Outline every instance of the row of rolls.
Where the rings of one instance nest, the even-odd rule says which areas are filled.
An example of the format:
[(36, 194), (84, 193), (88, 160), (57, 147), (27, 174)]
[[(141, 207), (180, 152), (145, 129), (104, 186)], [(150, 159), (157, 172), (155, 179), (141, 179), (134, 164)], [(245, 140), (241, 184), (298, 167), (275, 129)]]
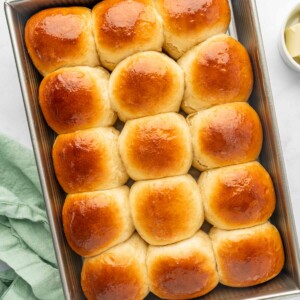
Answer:
[(122, 122), (168, 112), (179, 112), (180, 108), (188, 115), (217, 105), (235, 102), (246, 102), (249, 98), (253, 85), (253, 74), (250, 59), (246, 50), (237, 40), (225, 34), (219, 34), (191, 49), (176, 62), (165, 54), (153, 51), (140, 52), (128, 57), (118, 64), (111, 74), (101, 67), (78, 66), (59, 69), (47, 75), (42, 81), (39, 93), (40, 103), (45, 117), (50, 127), (59, 134), (101, 126), (112, 126), (118, 117)]
[(163, 50), (176, 60), (189, 49), (215, 34), (227, 32), (231, 16), (228, 0), (206, 1), (158, 0), (104, 0), (95, 5), (92, 10), (86, 7), (61, 7), (46, 9), (37, 13), (28, 20), (25, 29), (25, 42), (31, 58), (36, 67), (43, 76), (61, 67), (86, 65), (94, 67), (100, 64), (112, 72), (118, 63), (134, 53), (151, 50), (160, 52)]
[[(247, 102), (253, 88), (253, 72), (247, 51), (238, 41), (225, 34), (230, 21), (230, 10), (227, 0), (201, 1), (163, 0), (103, 0), (91, 10), (83, 7), (53, 8), (42, 11), (31, 17), (25, 27), (25, 38), (30, 57), (38, 70), (44, 77), (39, 88), (39, 102), (46, 122), (58, 135), (53, 146), (52, 156), (56, 177), (67, 195), (62, 214), (65, 236), (71, 248), (84, 259), (81, 277), (82, 288), (87, 299), (144, 299), (150, 291), (162, 299), (188, 299), (202, 296), (213, 290), (219, 282), (230, 287), (244, 287), (256, 285), (271, 279), (280, 272), (284, 264), (283, 246), (278, 230), (268, 221), (275, 209), (276, 198), (271, 177), (257, 159), (262, 148), (263, 132), (259, 116)], [(163, 49), (169, 56), (159, 51)]]
[(280, 235), (274, 226), (268, 222), (260, 225), (245, 229), (227, 231), (213, 227), (208, 234), (201, 230), (196, 232), (192, 237), (177, 243), (161, 246), (147, 245), (136, 232), (126, 241), (94, 257), (84, 259), (81, 280), (83, 291), (88, 299), (145, 299), (150, 291), (162, 299), (190, 299), (200, 297), (210, 292), (220, 283), (232, 287), (246, 287), (256, 285), (271, 279), (279, 273), (284, 262)]
[(265, 223), (273, 213), (275, 206), (275, 198), (273, 186), (269, 176), (265, 169), (257, 162), (252, 162), (231, 167), (220, 168), (202, 173), (197, 183), (190, 174), (159, 179), (135, 182), (131, 187), (123, 186), (107, 190), (74, 194), (69, 194), (66, 199), (63, 210), (63, 217), (65, 233), (71, 247), (82, 256), (91, 256), (99, 254), (114, 245), (127, 239), (136, 230), (146, 242), (152, 245), (165, 245), (177, 242), (190, 237), (202, 226), (205, 218), (212, 225), (218, 228), (226, 230), (241, 229), (258, 225)]

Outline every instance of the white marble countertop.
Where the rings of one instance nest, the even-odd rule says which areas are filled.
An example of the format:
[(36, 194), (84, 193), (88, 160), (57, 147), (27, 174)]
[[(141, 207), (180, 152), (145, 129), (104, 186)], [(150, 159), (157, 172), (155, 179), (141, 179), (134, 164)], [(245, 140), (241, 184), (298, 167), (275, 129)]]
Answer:
[[(270, 76), (274, 99), (285, 162), (291, 196), (295, 217), (299, 240), (300, 240), (300, 218), (298, 212), (300, 212), (300, 184), (299, 180), (300, 160), (300, 135), (298, 131), (300, 128), (300, 74), (296, 73), (287, 67), (282, 60), (279, 54), (277, 46), (278, 36), (282, 22), (288, 11), (300, 0), (256, 0), (259, 14), (261, 27)], [(17, 75), (3, 9), (1, 7), (0, 12), (0, 95), (1, 99), (0, 104), (0, 132), (4, 133), (14, 138), (27, 147), (31, 147), (31, 143), (24, 109)]]

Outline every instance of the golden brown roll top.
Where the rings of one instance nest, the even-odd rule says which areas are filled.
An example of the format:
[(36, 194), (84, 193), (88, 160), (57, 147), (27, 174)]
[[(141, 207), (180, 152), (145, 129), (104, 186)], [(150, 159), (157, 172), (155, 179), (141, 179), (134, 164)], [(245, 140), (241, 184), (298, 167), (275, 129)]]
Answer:
[(204, 205), (205, 215), (206, 220), (213, 225), (218, 228), (229, 230), (243, 228), (265, 223), (271, 216), (275, 208), (276, 199), (273, 184), (270, 176), (266, 170), (257, 162), (252, 162), (248, 163), (206, 171), (202, 173), (199, 179), (199, 185)]
[(126, 186), (105, 191), (73, 194), (68, 195), (64, 204), (62, 215), (65, 235), (70, 246), (76, 253), (82, 256), (93, 256), (98, 254), (119, 243), (124, 241), (130, 237), (134, 230), (133, 224), (130, 213), (129, 202), (129, 188)]
[(90, 66), (95, 66), (99, 65), (99, 60), (92, 31), (92, 17), (90, 9), (82, 7), (60, 7), (42, 10), (31, 17), (28, 21), (25, 28), (25, 40), (28, 52), (35, 66), (43, 76), (59, 68), (63, 67), (83, 65)]
[(204, 0), (200, 1), (194, 0), (157, 0), (156, 4), (158, 11), (163, 18), (165, 39), (164, 46), (164, 50), (171, 56), (177, 59), (188, 50), (197, 44), (216, 34), (223, 33), (227, 31), (230, 21), (230, 10), (228, 0)]
[(218, 167), (239, 164), (251, 161), (256, 160), (261, 150), (263, 136), (261, 122), (255, 110), (248, 103), (230, 103), (213, 107), (209, 109), (201, 111), (188, 117), (191, 132), (194, 158), (193, 161), (193, 166), (200, 170), (205, 170)]
[(152, 179), (179, 175), (187, 173), (191, 165), (192, 157), (192, 152), (191, 143), (188, 125), (185, 120), (181, 115), (174, 113), (167, 113), (154, 116), (137, 119), (126, 122), (119, 139), (119, 147), (121, 156), (127, 171), (130, 177), (135, 180), (139, 180)]
[(148, 272), (150, 289), (152, 293), (163, 299), (192, 299), (206, 294), (216, 287), (218, 283), (218, 276), (216, 268), (216, 264), (211, 243), (207, 235), (203, 232), (199, 231), (191, 238), (178, 243), (166, 246), (149, 246), (147, 256), (147, 268)]
[(202, 202), (199, 189), (194, 179), (189, 175), (172, 177), (154, 180), (136, 182), (131, 188), (130, 195), (130, 205), (135, 227), (143, 239), (150, 244), (155, 245), (164, 245), (176, 242), (191, 237), (201, 226), (204, 220)]
[(111, 103), (113, 108), (118, 114), (119, 118), (123, 121), (156, 114), (168, 112), (179, 112), (184, 90), (184, 79), (183, 72), (176, 62), (163, 54), (151, 51), (134, 54), (123, 61), (116, 67), (112, 73), (109, 84), (109, 91)]
[(81, 284), (85, 295), (88, 300), (98, 300), (127, 299), (142, 300), (148, 295), (148, 282), (145, 259), (146, 261), (146, 255), (147, 247), (143, 240), (135, 233), (129, 240), (115, 247), (110, 249), (96, 257), (85, 259), (81, 275)]
[(253, 74), (249, 56), (245, 48), (238, 41), (227, 35), (222, 34), (213, 37), (193, 48), (183, 56), (178, 62), (185, 73), (185, 84), (186, 84), (182, 107), (185, 112), (190, 113), (216, 105), (231, 102), (242, 102), (247, 101), (251, 93), (253, 85)]
[(113, 70), (119, 62), (128, 56), (138, 52), (150, 50), (161, 51), (163, 42), (163, 31), (161, 18), (156, 11), (152, 0), (107, 0), (99, 3), (94, 7), (92, 12), (93, 16), (93, 30), (96, 42), (97, 49), (100, 56), (101, 63), (110, 70)]
[(128, 177), (120, 157), (117, 146), (119, 133), (116, 129), (110, 127), (106, 128), (99, 128), (80, 131), (68, 134), (59, 135), (54, 144), (52, 154), (56, 176), (64, 191), (68, 193), (76, 193), (92, 191), (115, 188), (122, 185), (127, 181)]
[(221, 283), (228, 286), (235, 287), (246, 287), (256, 285), (267, 281), (273, 278), (279, 274), (284, 264), (284, 256), (283, 247), (280, 235), (278, 230), (268, 222), (251, 228), (228, 231), (214, 228), (210, 231), (209, 235), (212, 241), (214, 251), (217, 263), (218, 271)]
[(104, 68), (76, 67), (70, 68), (62, 68), (46, 76), (41, 83), (39, 91), (39, 99), (41, 108), (44, 116), (49, 126), (59, 134), (65, 133), (102, 126), (112, 126), (116, 120), (117, 116), (111, 108), (108, 96), (108, 90), (109, 74)]

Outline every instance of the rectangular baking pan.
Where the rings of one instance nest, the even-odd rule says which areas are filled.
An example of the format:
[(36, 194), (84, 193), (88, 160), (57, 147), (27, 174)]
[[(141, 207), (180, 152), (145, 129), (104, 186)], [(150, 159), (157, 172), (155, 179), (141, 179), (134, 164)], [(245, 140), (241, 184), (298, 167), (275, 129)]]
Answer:
[[(228, 299), (285, 299), (289, 297), (300, 297), (300, 270), (299, 249), (284, 166), (268, 74), (257, 14), (255, 0), (231, 0), (232, 20), (229, 33), (238, 39), (247, 49), (251, 57), (254, 73), (255, 83), (250, 103), (257, 111), (262, 121), (264, 132), (264, 143), (260, 158), (261, 162), (271, 175), (274, 183), (277, 197), (277, 204), (275, 212), (271, 219), (272, 223), (276, 225), (280, 232), (283, 240), (286, 258), (284, 269), (279, 276), (269, 282), (255, 287), (238, 289), (229, 288), (219, 285), (217, 289), (207, 295), (203, 299), (223, 300)], [(52, 164), (51, 150), (55, 135), (46, 124), (41, 113), (38, 102), (38, 89), (41, 77), (35, 69), (27, 53), (24, 41), (24, 27), (29, 17), (36, 12), (42, 9), (57, 6), (81, 5), (91, 7), (98, 1), (85, 0), (8, 0), (5, 3), (5, 9), (22, 92), (31, 136), (45, 201), (51, 230), (65, 296), (66, 300), (73, 300), (84, 299), (80, 285), (80, 276), (82, 261), (69, 247), (64, 237), (61, 220), (61, 211), (65, 196), (56, 180)], [(149, 295), (146, 299), (158, 299), (154, 295)]]

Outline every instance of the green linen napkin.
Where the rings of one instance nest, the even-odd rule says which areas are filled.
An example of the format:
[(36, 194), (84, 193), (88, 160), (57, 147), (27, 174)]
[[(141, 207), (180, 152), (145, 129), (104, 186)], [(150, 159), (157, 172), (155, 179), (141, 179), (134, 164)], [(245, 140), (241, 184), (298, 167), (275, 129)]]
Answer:
[(38, 299), (47, 300), (57, 300), (64, 299), (60, 278), (55, 257), (42, 195), (35, 162), (32, 151), (28, 150), (12, 140), (0, 134), (0, 260), (4, 261), (11, 269), (0, 272), (0, 300), (34, 300)]

